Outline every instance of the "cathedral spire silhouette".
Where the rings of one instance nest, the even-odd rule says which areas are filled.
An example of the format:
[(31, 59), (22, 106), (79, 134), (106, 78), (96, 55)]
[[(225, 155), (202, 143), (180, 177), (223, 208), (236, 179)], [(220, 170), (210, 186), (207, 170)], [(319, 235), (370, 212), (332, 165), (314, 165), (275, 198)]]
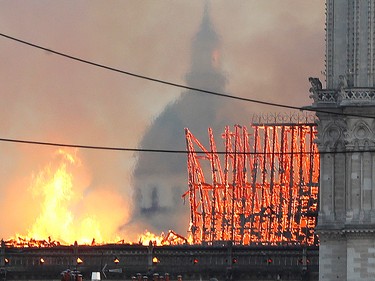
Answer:
[[(219, 91), (224, 89), (225, 83), (225, 79), (220, 70), (220, 53), (219, 49), (220, 45), (220, 39), (213, 26), (210, 14), (209, 5), (207, 1), (206, 1), (201, 23), (198, 31), (193, 38), (191, 49), (191, 61), (190, 70), (186, 77), (187, 86), (201, 88)], [(210, 84), (207, 83), (208, 80)]]
[[(186, 154), (143, 153), (138, 155), (138, 159), (134, 173), (134, 181), (136, 209), (134, 220), (143, 221), (151, 231), (164, 231), (172, 229), (180, 232), (189, 228), (189, 213), (188, 206), (184, 206), (181, 197), (187, 189), (187, 181)], [(225, 100), (190, 90), (183, 92), (179, 98), (168, 105), (155, 120), (143, 137), (139, 146), (143, 148), (178, 150), (186, 150), (186, 145), (184, 129), (189, 128), (198, 138), (207, 139), (207, 131), (209, 127), (221, 132), (229, 119), (220, 111)], [(213, 26), (208, 2), (206, 2), (201, 21), (196, 34), (192, 37), (190, 68), (185, 78), (188, 86), (214, 91), (223, 92), (225, 85), (225, 78), (220, 69), (219, 55), (220, 39)], [(165, 219), (169, 213), (174, 214)]]

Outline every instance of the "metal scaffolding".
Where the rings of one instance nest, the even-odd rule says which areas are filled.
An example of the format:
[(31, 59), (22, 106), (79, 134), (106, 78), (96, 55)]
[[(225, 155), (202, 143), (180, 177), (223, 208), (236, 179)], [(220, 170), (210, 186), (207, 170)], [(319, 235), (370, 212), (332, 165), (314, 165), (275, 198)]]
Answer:
[(208, 129), (209, 145), (208, 149), (187, 129), (185, 128), (187, 148), (188, 191), (182, 197), (189, 197), (190, 207), (190, 227), (193, 243), (198, 244), (206, 243), (210, 244), (220, 241), (231, 241), (235, 244), (246, 245), (288, 245), (292, 244), (317, 245), (318, 241), (314, 231), (317, 220), (318, 191), (319, 183), (319, 157), (317, 146), (314, 142), (317, 132), (315, 123), (262, 123), (252, 123), (250, 131), (244, 126), (235, 125), (232, 131), (227, 126), (222, 136), (224, 141), (224, 151), (218, 152), (214, 139), (212, 129)]

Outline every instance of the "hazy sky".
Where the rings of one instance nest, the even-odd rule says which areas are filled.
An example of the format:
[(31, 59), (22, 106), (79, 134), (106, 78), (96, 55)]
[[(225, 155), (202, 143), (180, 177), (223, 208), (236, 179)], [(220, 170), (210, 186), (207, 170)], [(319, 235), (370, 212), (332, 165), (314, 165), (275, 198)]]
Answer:
[[(142, 80), (77, 62), (0, 37), (0, 83), (1, 87), (0, 120), (0, 138), (5, 138), (88, 145), (136, 148), (145, 132), (165, 106), (179, 97), (181, 89)], [(0, 33), (8, 35), (64, 53), (115, 68), (176, 83), (185, 84), (184, 78), (190, 67), (191, 41), (200, 24), (205, 1), (160, 0), (52, 1), (10, 1), (0, 1)], [(221, 40), (221, 68), (227, 79), (226, 91), (232, 95), (298, 106), (310, 105), (308, 76), (323, 77), (321, 73), (324, 69), (324, 0), (303, 1), (299, 0), (212, 0), (210, 6), (211, 19)], [(136, 158), (132, 152), (85, 150), (68, 150), (80, 160), (79, 166), (68, 166), (75, 176), (74, 188), (80, 190), (74, 193), (78, 199), (71, 205), (78, 223), (78, 212), (83, 211), (103, 221), (112, 220), (114, 229), (128, 221), (133, 206), (131, 180)], [(33, 197), (31, 190), (40, 171), (58, 164), (61, 158), (55, 156), (58, 148), (0, 142), (0, 212), (4, 214), (0, 228), (0, 237), (7, 238), (17, 233), (26, 235), (41, 211), (41, 195)], [(234, 108), (233, 118), (243, 121), (243, 116), (258, 112), (284, 112), (284, 109), (268, 107), (247, 103), (245, 112), (235, 111), (238, 102), (228, 101), (228, 108)], [(122, 235), (131, 237), (130, 231), (123, 230)]]

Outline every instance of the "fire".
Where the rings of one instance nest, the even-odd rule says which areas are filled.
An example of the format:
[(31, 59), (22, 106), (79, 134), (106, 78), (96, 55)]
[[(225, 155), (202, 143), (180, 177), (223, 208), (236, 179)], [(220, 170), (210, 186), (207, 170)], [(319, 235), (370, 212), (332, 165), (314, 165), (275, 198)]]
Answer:
[(35, 198), (39, 197), (42, 201), (42, 209), (40, 214), (31, 228), (27, 236), (36, 238), (47, 237), (52, 234), (53, 234), (59, 237), (69, 238), (70, 233), (66, 231), (72, 224), (74, 217), (71, 211), (67, 207), (69, 202), (75, 195), (73, 189), (73, 176), (68, 170), (68, 164), (74, 164), (75, 162), (72, 156), (60, 150), (59, 153), (61, 153), (68, 162), (65, 161), (60, 164), (56, 171), (52, 171), (50, 166), (39, 173), (35, 178), (31, 188), (33, 191)]
[(149, 243), (152, 243), (154, 245), (162, 245), (164, 238), (164, 233), (162, 233), (159, 235), (157, 235), (151, 232), (146, 230), (144, 233), (139, 236), (139, 243), (143, 245), (149, 245)]
[(187, 239), (187, 243), (189, 244), (193, 244), (193, 236), (190, 234)]
[(21, 246), (49, 246), (59, 244), (72, 244), (76, 242), (80, 244), (91, 244), (112, 243), (120, 240), (120, 235), (116, 233), (118, 228), (124, 221), (127, 214), (126, 204), (122, 201), (121, 196), (105, 188), (99, 189), (94, 192), (90, 192), (90, 179), (89, 174), (82, 165), (81, 161), (77, 155), (77, 151), (68, 151), (60, 149), (56, 152), (54, 161), (47, 165), (32, 177), (32, 182), (29, 189), (32, 194), (32, 199), (36, 208), (38, 209), (38, 214), (29, 228), (26, 235), (18, 235), (12, 240), (11, 244), (15, 244)]
[(178, 234), (172, 230), (169, 230), (167, 234), (162, 233), (159, 235), (157, 235), (146, 230), (145, 233), (139, 236), (139, 243), (143, 245), (149, 245), (151, 244), (155, 246), (170, 245), (175, 245), (192, 244), (192, 239), (188, 239)]
[[(182, 197), (189, 197), (191, 213), (191, 221), (190, 230), (193, 237), (193, 243), (214, 243), (218, 241), (231, 241), (236, 244), (247, 245), (276, 245), (289, 244), (318, 245), (319, 241), (314, 231), (317, 220), (319, 177), (319, 155), (315, 141), (317, 130), (314, 123), (281, 124), (278, 125), (270, 124), (252, 125), (252, 130), (248, 132), (245, 126), (235, 125), (234, 132), (227, 126), (223, 135), (225, 150), (225, 155), (221, 156), (217, 151), (212, 129), (209, 127), (209, 140), (210, 146), (207, 150), (190, 131), (186, 128), (186, 136), (188, 155), (188, 183), (189, 189)], [(204, 152), (204, 157), (196, 152)]]
[[(28, 191), (31, 195), (28, 201), (33, 203), (31, 211), (27, 206), (23, 212), (23, 217), (27, 218), (28, 224), (26, 234), (16, 234), (13, 238), (3, 241), (7, 247), (52, 247), (60, 245), (72, 245), (76, 243), (82, 245), (122, 244), (126, 243), (133, 244), (129, 240), (122, 238), (119, 229), (129, 218), (128, 202), (111, 186), (103, 185), (99, 187), (92, 188), (92, 182), (90, 174), (79, 157), (77, 150), (71, 151), (59, 149), (55, 153), (52, 161), (33, 175)], [(146, 230), (137, 240), (139, 244), (147, 245), (151, 242), (155, 246), (165, 245), (188, 244), (187, 239), (171, 230), (166, 234), (156, 235)]]

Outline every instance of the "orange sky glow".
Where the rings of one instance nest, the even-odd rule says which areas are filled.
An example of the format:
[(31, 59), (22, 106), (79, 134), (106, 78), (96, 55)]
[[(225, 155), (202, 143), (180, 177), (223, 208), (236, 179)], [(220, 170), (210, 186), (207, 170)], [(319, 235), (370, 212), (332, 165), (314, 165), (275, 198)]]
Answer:
[[(173, 230), (188, 238), (189, 217), (183, 217), (164, 230), (134, 219), (133, 212), (138, 202), (133, 189), (133, 172), (137, 162), (137, 155), (131, 152), (65, 148), (0, 142), (0, 210), (2, 217), (0, 237), (5, 240), (18, 237), (55, 240), (65, 244), (80, 243), (85, 244), (124, 241), (138, 243), (141, 235), (157, 235)], [(137, 148), (142, 137), (162, 111), (180, 97), (182, 89), (158, 84), (83, 64), (0, 37), (0, 80), (1, 88), (0, 119), (0, 138), (4, 138), (86, 145)], [(27, 1), (0, 1), (0, 32), (74, 56), (116, 68), (184, 85), (190, 67), (191, 41), (198, 29), (204, 8), (204, 1), (147, 1), (115, 0), (107, 1), (91, 0), (46, 2), (41, 0)], [(324, 77), (324, 0), (309, 1), (291, 0), (240, 0), (236, 1), (216, 0), (210, 2), (210, 12), (213, 24), (220, 37), (221, 49), (212, 59), (220, 62), (220, 67), (227, 80), (226, 91), (232, 95), (298, 106), (310, 105), (308, 76)], [(229, 125), (249, 122), (252, 113), (275, 112), (281, 109), (228, 100), (225, 107), (230, 116)], [(166, 212), (164, 220), (168, 222), (175, 214)], [(175, 205), (187, 209), (179, 197)], [(175, 149), (162, 142), (160, 149)], [(165, 182), (177, 179), (160, 176)], [(187, 187), (187, 181), (182, 180), (181, 185)]]

